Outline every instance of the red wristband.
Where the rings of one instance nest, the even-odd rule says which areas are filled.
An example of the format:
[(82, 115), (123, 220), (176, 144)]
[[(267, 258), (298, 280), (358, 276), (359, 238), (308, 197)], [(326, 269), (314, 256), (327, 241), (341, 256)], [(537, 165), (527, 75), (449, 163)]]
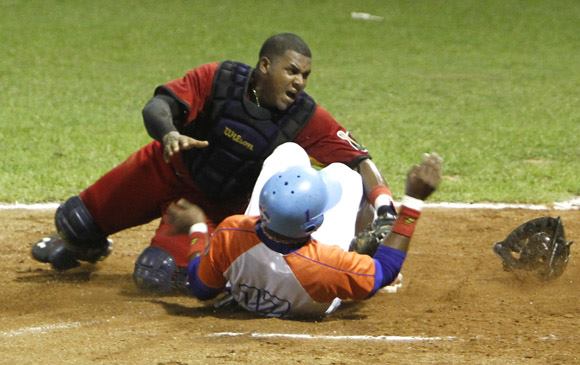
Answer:
[(420, 211), (414, 210), (406, 206), (402, 206), (400, 210), (399, 214), (393, 226), (392, 231), (393, 232), (406, 237), (411, 238), (415, 229), (418, 219), (422, 213)]
[(384, 194), (390, 196), (388, 197), (392, 197), (392, 194), (390, 190), (387, 186), (380, 184), (379, 184), (372, 189), (368, 196), (368, 200), (373, 206), (378, 196)]

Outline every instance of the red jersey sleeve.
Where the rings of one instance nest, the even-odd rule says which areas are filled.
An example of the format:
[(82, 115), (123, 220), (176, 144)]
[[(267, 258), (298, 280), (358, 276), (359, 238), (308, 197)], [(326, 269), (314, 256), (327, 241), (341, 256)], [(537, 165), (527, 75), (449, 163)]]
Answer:
[(211, 95), (214, 76), (220, 63), (215, 62), (200, 66), (189, 71), (182, 77), (171, 81), (159, 87), (155, 90), (155, 95), (160, 94), (166, 94), (174, 97), (187, 111), (186, 124), (194, 120), (205, 105)]
[(294, 142), (304, 148), (314, 163), (321, 166), (325, 166), (335, 162), (340, 162), (352, 167), (357, 165), (361, 160), (371, 157), (366, 148), (359, 144), (349, 132), (335, 120), (333, 116), (321, 106), (317, 105), (314, 114), (303, 130), (299, 133)]

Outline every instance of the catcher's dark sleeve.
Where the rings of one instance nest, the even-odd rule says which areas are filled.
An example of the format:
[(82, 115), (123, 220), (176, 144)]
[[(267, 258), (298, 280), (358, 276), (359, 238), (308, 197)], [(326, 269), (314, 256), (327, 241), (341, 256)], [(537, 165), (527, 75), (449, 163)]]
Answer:
[(146, 130), (151, 137), (158, 141), (162, 141), (163, 136), (172, 131), (177, 131), (175, 122), (182, 115), (179, 104), (172, 97), (165, 95), (157, 95), (150, 99), (143, 109), (142, 113)]

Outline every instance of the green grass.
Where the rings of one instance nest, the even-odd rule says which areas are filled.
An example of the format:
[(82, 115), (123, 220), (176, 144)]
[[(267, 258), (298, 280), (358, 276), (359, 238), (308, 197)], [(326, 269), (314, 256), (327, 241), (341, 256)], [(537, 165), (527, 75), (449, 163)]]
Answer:
[[(0, 1), (0, 163), (0, 202), (60, 201), (84, 188), (149, 140), (141, 121), (141, 109), (157, 85), (181, 76), (187, 69), (208, 61), (233, 59), (253, 64), (262, 41), (273, 33), (290, 30), (301, 35), (313, 49), (313, 74), (307, 90), (370, 149), (375, 161), (392, 185), (396, 198), (402, 197), (405, 170), (425, 152), (435, 150), (445, 158), (445, 180), (433, 200), (470, 202), (485, 201), (548, 203), (580, 195), (580, 43), (578, 32), (580, 2), (576, 1), (249, 1)], [(350, 11), (364, 11), (385, 17), (381, 22), (351, 20)]]

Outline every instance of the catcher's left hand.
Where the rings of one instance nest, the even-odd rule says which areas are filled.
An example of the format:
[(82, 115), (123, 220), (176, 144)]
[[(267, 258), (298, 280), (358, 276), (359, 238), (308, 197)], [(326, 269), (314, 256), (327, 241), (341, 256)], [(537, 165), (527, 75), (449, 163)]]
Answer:
[(205, 148), (209, 145), (208, 141), (204, 141), (195, 139), (186, 135), (183, 135), (176, 131), (168, 132), (162, 139), (163, 149), (163, 157), (165, 162), (168, 164), (173, 156), (181, 151), (189, 150), (195, 148)]

